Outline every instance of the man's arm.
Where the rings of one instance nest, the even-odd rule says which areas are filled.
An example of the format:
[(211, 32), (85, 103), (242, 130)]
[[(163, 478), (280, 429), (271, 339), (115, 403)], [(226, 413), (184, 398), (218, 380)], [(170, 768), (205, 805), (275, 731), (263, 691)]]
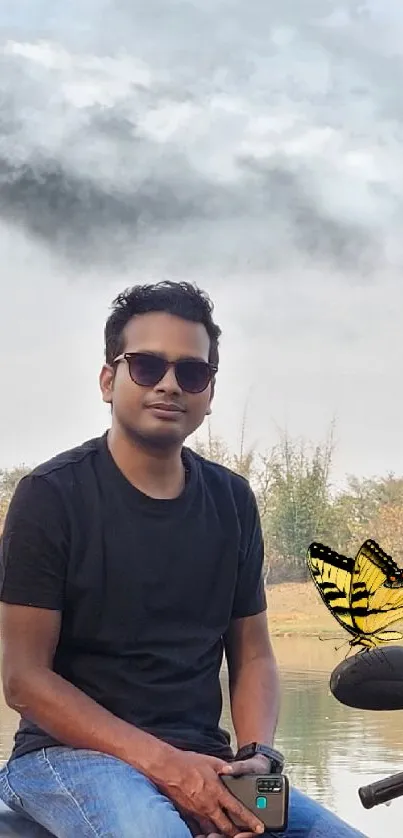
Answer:
[(225, 650), (228, 663), (231, 713), (239, 748), (254, 741), (272, 746), (278, 718), (280, 694), (278, 671), (268, 631), (266, 610), (256, 615), (232, 620), (225, 639)]

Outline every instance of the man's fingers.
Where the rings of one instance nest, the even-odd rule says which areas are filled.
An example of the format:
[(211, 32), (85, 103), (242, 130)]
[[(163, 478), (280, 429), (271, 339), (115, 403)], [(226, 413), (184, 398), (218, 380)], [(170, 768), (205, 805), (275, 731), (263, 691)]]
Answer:
[[(211, 821), (201, 818), (194, 819), (192, 818), (187, 818), (187, 823), (192, 833), (193, 838), (226, 838), (223, 834), (217, 832), (216, 828)], [(244, 836), (239, 836), (239, 838), (244, 838)]]
[(218, 834), (222, 834), (228, 838), (232, 838), (236, 835), (239, 830), (230, 819), (224, 811), (220, 808), (218, 808), (215, 813), (211, 813), (211, 817), (213, 822), (213, 828)]
[[(194, 838), (227, 838), (223, 835), (215, 832), (208, 831), (194, 835)], [(242, 832), (244, 833), (237, 833), (236, 838), (255, 838), (255, 833), (246, 832), (248, 833)]]
[[(220, 798), (220, 804), (227, 812), (233, 823), (236, 822), (241, 824), (241, 827), (234, 831), (228, 832), (229, 835), (233, 836), (241, 834), (249, 831), (255, 834), (263, 834), (265, 829), (264, 824), (229, 791), (224, 789)], [(219, 825), (222, 832), (226, 835), (226, 830)]]
[(197, 834), (193, 833), (195, 838), (225, 838), (225, 836), (217, 832), (216, 828), (212, 822), (208, 820), (202, 818), (198, 818), (199, 831), (197, 831)]
[[(198, 834), (200, 835), (195, 836), (195, 838), (225, 838), (225, 836), (216, 832), (212, 831), (214, 832), (208, 831), (210, 832), (205, 832)], [(244, 836), (239, 836), (239, 838), (244, 838)]]
[(202, 833), (205, 838), (226, 838), (222, 834), (218, 833), (216, 828), (214, 824), (209, 820), (204, 819), (200, 819), (200, 826), (202, 830)]
[(261, 754), (259, 754), (246, 760), (240, 761), (233, 761), (235, 762), (225, 764), (219, 772), (219, 774), (224, 775), (238, 776), (248, 774), (265, 774), (270, 773), (271, 769), (270, 760)]
[(196, 818), (186, 813), (181, 812), (182, 819), (184, 820), (192, 834), (193, 838), (204, 838), (208, 834), (205, 829), (205, 826), (202, 820)]
[(233, 763), (225, 765), (219, 772), (222, 775), (238, 776), (250, 773), (250, 769), (247, 761), (234, 761)]

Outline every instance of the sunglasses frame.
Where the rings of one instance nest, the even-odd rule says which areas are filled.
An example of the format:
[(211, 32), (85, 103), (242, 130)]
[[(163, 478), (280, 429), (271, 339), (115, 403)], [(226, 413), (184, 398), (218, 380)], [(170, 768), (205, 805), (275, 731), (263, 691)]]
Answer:
[[(130, 378), (137, 386), (148, 387), (153, 387), (163, 379), (170, 368), (174, 368), (175, 377), (179, 386), (183, 392), (196, 395), (205, 391), (214, 378), (218, 370), (217, 366), (201, 359), (179, 359), (175, 361), (167, 361), (163, 356), (156, 353), (136, 352), (125, 352), (115, 358), (112, 363), (113, 366), (122, 361), (126, 361), (128, 366)], [(141, 384), (132, 377), (130, 363), (130, 359), (137, 356), (155, 358), (164, 362), (165, 370), (159, 379), (153, 384)], [(200, 390), (186, 390), (180, 383), (178, 379), (176, 369), (177, 365), (184, 362), (190, 364), (195, 363), (204, 364), (210, 373), (210, 377), (206, 385)]]

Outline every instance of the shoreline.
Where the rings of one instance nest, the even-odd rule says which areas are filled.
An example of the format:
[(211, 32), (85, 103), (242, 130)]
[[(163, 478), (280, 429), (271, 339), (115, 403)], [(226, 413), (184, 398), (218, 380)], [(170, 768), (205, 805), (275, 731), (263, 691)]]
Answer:
[[(327, 608), (312, 582), (308, 581), (303, 583), (285, 582), (266, 587), (268, 622), (270, 634), (274, 638), (299, 638), (303, 639), (314, 638), (322, 640), (334, 640), (343, 644), (351, 639), (351, 635), (343, 629)], [(403, 633), (403, 620), (393, 624), (394, 628)], [(399, 646), (403, 641), (397, 641)]]
[(285, 582), (266, 587), (266, 592), (268, 608), (268, 622), (271, 635), (275, 637), (285, 637), (295, 635), (302, 637), (346, 637), (347, 633), (341, 627), (326, 607), (315, 587), (310, 581), (305, 582)]

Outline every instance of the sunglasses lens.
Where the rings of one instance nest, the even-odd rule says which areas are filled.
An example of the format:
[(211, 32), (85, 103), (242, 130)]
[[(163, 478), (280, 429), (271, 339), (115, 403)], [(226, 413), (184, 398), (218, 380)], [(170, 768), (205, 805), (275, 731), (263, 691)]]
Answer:
[[(129, 365), (129, 371), (131, 379), (140, 386), (153, 387), (164, 377), (170, 365), (164, 358), (156, 355), (139, 353), (136, 353), (127, 357)], [(178, 384), (183, 391), (190, 393), (198, 393), (202, 392), (206, 389), (212, 378), (212, 371), (209, 364), (203, 361), (191, 360), (183, 360), (175, 363), (175, 374)]]
[(176, 377), (179, 385), (183, 391), (190, 393), (198, 393), (203, 392), (211, 381), (212, 375), (209, 365), (205, 362), (199, 361), (184, 360), (176, 363)]
[(129, 370), (132, 380), (140, 386), (154, 387), (163, 377), (167, 369), (167, 365), (164, 359), (156, 356), (139, 353), (130, 357), (129, 364)]

